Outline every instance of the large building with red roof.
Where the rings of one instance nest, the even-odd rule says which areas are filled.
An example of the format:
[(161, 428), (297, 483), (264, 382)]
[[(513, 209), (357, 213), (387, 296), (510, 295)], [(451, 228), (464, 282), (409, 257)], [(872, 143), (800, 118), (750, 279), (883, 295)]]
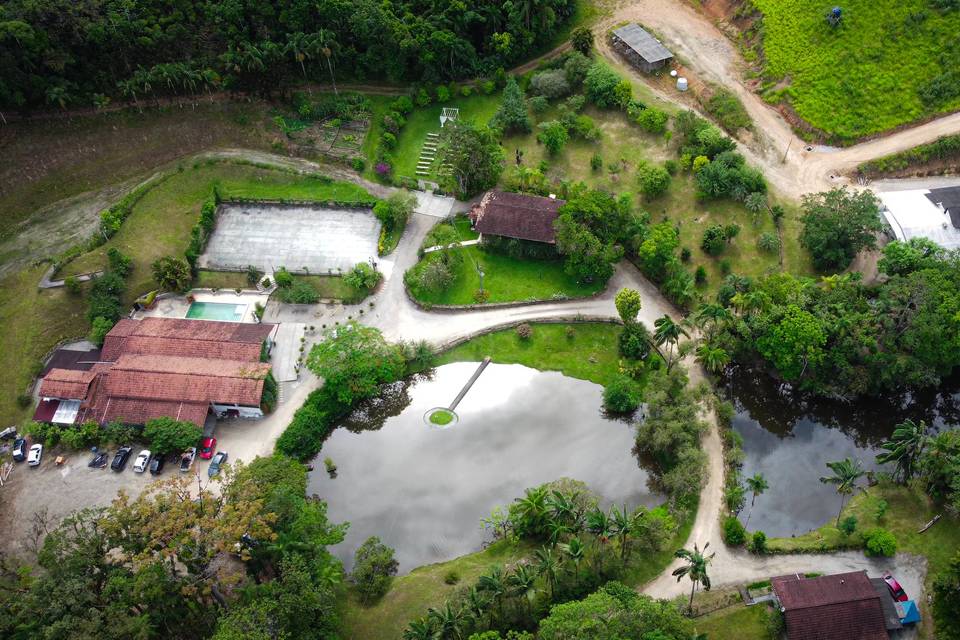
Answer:
[(272, 368), (261, 360), (261, 355), (270, 345), (275, 325), (148, 317), (142, 320), (122, 319), (107, 335), (97, 361), (79, 368), (50, 368), (40, 383), (40, 402), (33, 418), (38, 421), (67, 424), (95, 421), (101, 424), (117, 421), (129, 424), (143, 424), (154, 418), (167, 417), (203, 425), (209, 414), (254, 417), (262, 415), (260, 406), (265, 384)]

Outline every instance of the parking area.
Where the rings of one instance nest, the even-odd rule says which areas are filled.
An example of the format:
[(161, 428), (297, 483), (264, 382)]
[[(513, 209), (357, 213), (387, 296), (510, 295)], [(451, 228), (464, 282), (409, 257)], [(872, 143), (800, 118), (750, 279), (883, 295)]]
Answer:
[[(110, 468), (92, 469), (87, 466), (93, 456), (88, 452), (71, 452), (64, 463), (58, 466), (55, 461), (59, 449), (45, 450), (39, 467), (29, 467), (26, 462), (14, 464), (13, 471), (0, 490), (0, 511), (5, 515), (0, 520), (0, 545), (8, 552), (16, 554), (29, 553), (38, 539), (34, 529), (55, 528), (62, 518), (79, 509), (108, 506), (122, 489), (131, 497), (137, 497), (150, 483), (180, 475), (176, 463), (168, 463), (160, 476), (133, 472), (133, 463), (141, 448), (136, 446), (123, 472), (112, 472)], [(207, 481), (206, 468), (210, 461), (197, 459), (191, 471), (199, 474), (203, 481)], [(111, 461), (116, 449), (109, 449)]]
[(253, 204), (229, 204), (222, 207), (218, 216), (216, 227), (199, 262), (201, 268), (243, 270), (250, 264), (268, 273), (284, 265), (290, 271), (323, 274), (339, 269), (346, 271), (357, 263), (376, 258), (380, 224), (370, 209), (326, 208), (315, 207)]

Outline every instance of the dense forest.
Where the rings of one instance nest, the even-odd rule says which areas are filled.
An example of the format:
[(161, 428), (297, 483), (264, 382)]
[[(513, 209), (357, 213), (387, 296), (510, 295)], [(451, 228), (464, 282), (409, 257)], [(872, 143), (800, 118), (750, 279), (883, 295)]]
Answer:
[(111, 97), (135, 100), (150, 96), (227, 89), (270, 90), (294, 79), (375, 79), (434, 82), (485, 75), (520, 60), (549, 43), (575, 10), (575, 0), (452, 1), (418, 0), (269, 0), (11, 0), (0, 5), (0, 110), (27, 110), (38, 107), (103, 106)]

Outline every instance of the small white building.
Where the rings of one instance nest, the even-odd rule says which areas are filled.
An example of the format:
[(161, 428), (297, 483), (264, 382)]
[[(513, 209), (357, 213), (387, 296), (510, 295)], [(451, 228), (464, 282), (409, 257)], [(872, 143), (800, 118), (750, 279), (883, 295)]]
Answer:
[(897, 240), (906, 241), (914, 237), (926, 238), (947, 249), (960, 249), (960, 186), (943, 188), (880, 192), (878, 196), (881, 202), (881, 211)]

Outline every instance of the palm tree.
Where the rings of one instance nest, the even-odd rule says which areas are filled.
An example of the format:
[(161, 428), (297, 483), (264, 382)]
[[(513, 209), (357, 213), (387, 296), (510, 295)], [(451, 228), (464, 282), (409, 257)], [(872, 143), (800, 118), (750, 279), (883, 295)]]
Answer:
[(490, 601), (484, 594), (485, 593), (481, 591), (475, 586), (470, 588), (465, 597), (463, 605), (470, 615), (471, 618), (478, 623), (482, 621), (487, 612)]
[(545, 503), (550, 513), (551, 519), (565, 525), (571, 530), (576, 532), (579, 529), (581, 516), (578, 505), (574, 500), (575, 496), (572, 496), (557, 490), (553, 490), (545, 499)]
[(596, 536), (597, 546), (596, 556), (598, 563), (598, 573), (602, 573), (603, 555), (605, 548), (611, 534), (611, 524), (610, 520), (605, 512), (597, 508), (588, 513), (586, 522), (588, 531)]
[(579, 563), (583, 560), (585, 553), (585, 547), (578, 537), (573, 537), (565, 544), (559, 545), (560, 550), (564, 553), (566, 557), (573, 561), (574, 565), (574, 569), (575, 585), (578, 586), (579, 570)]
[(490, 594), (491, 598), (497, 602), (499, 615), (499, 620), (503, 622), (503, 599), (507, 589), (507, 583), (501, 566), (494, 566), (489, 573), (481, 576), (478, 580), (478, 588)]
[(437, 640), (463, 640), (466, 625), (469, 621), (470, 617), (467, 611), (463, 608), (454, 608), (448, 600), (440, 609), (429, 607), (427, 615), (434, 627), (434, 633), (433, 637)]
[(850, 458), (846, 458), (841, 461), (827, 462), (826, 466), (833, 472), (832, 476), (820, 477), (821, 483), (836, 485), (836, 490), (841, 496), (841, 503), (840, 510), (837, 517), (837, 526), (839, 526), (839, 522), (846, 496), (851, 495), (855, 490), (857, 480), (862, 477), (865, 473), (859, 460), (855, 461)]
[(552, 518), (547, 522), (547, 540), (552, 545), (556, 545), (562, 537), (573, 532), (571, 528), (564, 524)]
[(747, 487), (752, 493), (751, 506), (745, 526), (748, 527), (750, 518), (752, 515), (752, 510), (757, 496), (762, 494), (769, 486), (763, 474), (759, 473), (755, 473), (753, 476), (745, 480)]
[(334, 35), (332, 31), (325, 29), (320, 29), (316, 35), (316, 45), (319, 49), (326, 59), (328, 68), (331, 78), (331, 80), (335, 95), (339, 95), (336, 84), (331, 60), (332, 52), (332, 47), (336, 44), (334, 40)]
[(550, 598), (552, 602), (556, 584), (557, 572), (560, 567), (560, 563), (558, 559), (554, 554), (551, 548), (544, 546), (537, 550), (534, 555), (536, 562), (536, 567), (539, 575), (544, 577), (549, 585)]
[(524, 497), (516, 499), (517, 508), (527, 535), (541, 536), (545, 533), (547, 522), (547, 506), (546, 502), (548, 494), (546, 487), (526, 488)]
[(628, 555), (628, 545), (629, 539), (633, 532), (633, 520), (624, 503), (622, 510), (613, 505), (611, 508), (610, 517), (611, 528), (613, 533), (618, 536), (620, 543), (621, 559), (625, 567)]
[(537, 590), (536, 586), (537, 574), (535, 570), (525, 563), (521, 563), (516, 566), (513, 573), (509, 576), (507, 581), (510, 588), (510, 595), (518, 598), (525, 605), (528, 615), (532, 612), (532, 604), (536, 597)]
[(422, 618), (410, 622), (403, 634), (403, 640), (432, 640), (434, 636), (434, 631), (431, 619), (427, 618)]
[(698, 346), (696, 350), (696, 360), (706, 369), (714, 373), (720, 373), (726, 369), (730, 362), (730, 357), (726, 350), (720, 347), (715, 347), (707, 342)]
[(654, 341), (658, 348), (667, 345), (668, 347), (668, 355), (664, 358), (667, 363), (668, 372), (672, 366), (673, 362), (674, 353), (681, 337), (689, 337), (688, 332), (678, 323), (674, 322), (672, 318), (665, 314), (654, 322), (655, 329), (654, 336)]
[(694, 593), (698, 584), (702, 585), (705, 591), (710, 591), (711, 583), (707, 569), (715, 554), (705, 555), (710, 543), (707, 542), (702, 551), (694, 543), (694, 550), (680, 549), (676, 551), (675, 557), (685, 560), (687, 564), (676, 569), (671, 574), (677, 577), (678, 583), (684, 576), (688, 576), (692, 583), (689, 602), (689, 608), (691, 612)]
[(708, 341), (712, 338), (716, 331), (724, 324), (730, 321), (733, 317), (729, 310), (725, 307), (717, 303), (705, 303), (699, 307), (693, 315), (693, 319), (696, 326), (700, 329), (706, 332)]
[(913, 476), (916, 463), (920, 457), (929, 440), (929, 428), (922, 419), (918, 425), (912, 419), (908, 419), (897, 425), (890, 439), (880, 446), (886, 451), (877, 456), (877, 461), (881, 463), (895, 462), (897, 470), (895, 476), (905, 485)]

